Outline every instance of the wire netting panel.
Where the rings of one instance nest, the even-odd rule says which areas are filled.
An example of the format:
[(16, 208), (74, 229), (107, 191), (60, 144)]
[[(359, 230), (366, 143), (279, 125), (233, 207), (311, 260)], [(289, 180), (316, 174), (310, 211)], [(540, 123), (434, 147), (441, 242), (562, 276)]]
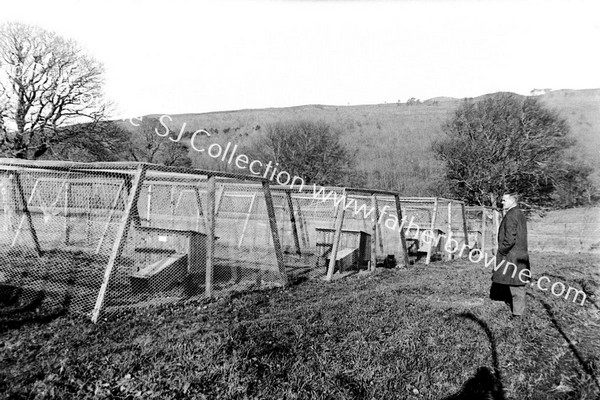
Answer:
[(381, 242), (379, 252), (383, 257), (394, 256), (396, 263), (400, 264), (403, 263), (402, 258), (404, 257), (400, 237), (400, 226), (405, 215), (401, 217), (398, 216), (395, 198), (392, 196), (377, 196), (378, 217), (379, 227), (381, 234)]
[(124, 203), (122, 192), (124, 178), (100, 178), (94, 174), (69, 170), (56, 171), (39, 169), (15, 169), (7, 168), (2, 171), (2, 228), (0, 232), (0, 284), (8, 291), (15, 292), (8, 296), (13, 304), (31, 307), (36, 304), (41, 309), (66, 309), (87, 314), (91, 313), (98, 295), (105, 268), (114, 240), (116, 224), (108, 216), (122, 214)]
[[(395, 266), (399, 263), (403, 263), (403, 253), (400, 238), (400, 222), (398, 218), (395, 200), (392, 195), (372, 194), (368, 190), (358, 189), (328, 188), (335, 191), (335, 196), (331, 196), (325, 201), (304, 205), (313, 212), (304, 212), (306, 225), (311, 226), (314, 222), (315, 239), (317, 247), (315, 257), (316, 269), (325, 273), (328, 269), (331, 257), (335, 257), (335, 265), (334, 271), (345, 272), (349, 270), (355, 270), (366, 269), (375, 263), (390, 266)], [(335, 256), (333, 252), (337, 229), (339, 229), (339, 240)], [(339, 218), (343, 218), (340, 225)], [(341, 211), (343, 207), (343, 217)]]
[[(215, 283), (222, 290), (240, 290), (270, 287), (283, 284), (279, 269), (265, 192), (261, 185), (240, 185), (232, 186), (225, 184), (217, 187), (218, 192), (222, 193), (216, 216), (216, 237), (215, 270), (214, 275)], [(278, 236), (287, 236), (285, 231), (290, 228), (282, 224), (285, 206), (271, 193), (274, 214)]]
[[(288, 271), (293, 275), (300, 275), (312, 278), (326, 275), (326, 261), (331, 249), (331, 241), (328, 235), (334, 230), (337, 209), (335, 201), (341, 199), (344, 194), (344, 188), (328, 188), (321, 194), (312, 194), (308, 191), (300, 193), (293, 190), (288, 190), (294, 210), (294, 218), (301, 255), (288, 263)], [(294, 239), (292, 236), (289, 240)], [(293, 249), (295, 250), (295, 243)]]
[(398, 217), (394, 196), (359, 194), (351, 194), (348, 195), (348, 202), (353, 205), (348, 207), (345, 214), (343, 230), (364, 231), (369, 237), (369, 242), (370, 252), (375, 254), (376, 263), (380, 264), (385, 263), (386, 257), (389, 263), (394, 264), (401, 262), (403, 255), (401, 248), (400, 237), (399, 231), (401, 222)]
[(267, 181), (231, 174), (130, 163), (83, 164), (62, 162), (35, 162), (5, 159), (0, 162), (0, 300), (35, 307), (66, 309), (90, 315), (95, 321), (100, 314), (131, 307), (145, 306), (283, 285), (289, 277), (300, 275), (314, 277), (326, 274), (332, 252), (336, 227), (340, 227), (340, 240), (334, 263), (340, 270), (365, 268), (374, 264), (395, 265), (404, 257), (399, 230), (402, 224), (407, 238), (422, 252), (432, 245), (439, 254), (439, 239), (428, 245), (423, 237), (423, 231), (433, 229), (439, 237), (447, 232), (456, 235), (463, 229), (462, 212), (459, 203), (424, 198), (400, 199), (403, 219), (398, 218), (395, 195), (361, 189), (328, 188), (310, 193), (279, 186), (270, 188)]
[[(406, 221), (404, 227), (407, 244), (410, 246), (411, 252), (418, 256), (421, 256), (429, 251), (432, 246), (431, 241), (428, 241), (424, 234), (428, 230), (432, 229), (432, 223), (438, 221), (434, 221), (435, 201), (433, 198), (415, 198), (401, 197), (400, 200), (403, 217)], [(439, 246), (434, 245), (432, 250), (437, 253)]]
[[(467, 223), (466, 216), (466, 212), (462, 212), (465, 208), (464, 203), (460, 202), (452, 202), (452, 225), (453, 235), (461, 247), (464, 242), (465, 244), (465, 230)], [(463, 256), (467, 256), (466, 250), (463, 254)], [(467, 238), (468, 236), (468, 228), (467, 230)], [(458, 252), (454, 253), (457, 254)]]
[(497, 223), (499, 219), (498, 211), (487, 207), (466, 207), (467, 223), (469, 235), (469, 243), (472, 248), (479, 249), (489, 254), (491, 254), (497, 247)]
[(0, 300), (15, 303), (29, 301), (29, 306), (59, 307), (94, 316), (123, 308), (161, 304), (206, 296), (219, 296), (234, 291), (279, 286), (286, 282), (284, 258), (280, 244), (288, 251), (295, 250), (289, 204), (286, 198), (271, 196), (260, 183), (202, 173), (194, 170), (168, 168), (132, 163), (81, 164), (61, 162), (35, 162), (3, 160), (0, 169)]
[[(403, 214), (407, 217), (406, 228), (406, 236), (409, 242), (417, 241), (418, 253), (431, 253), (431, 258), (438, 258), (442, 257), (449, 259), (459, 256), (463, 248), (462, 256), (468, 255), (465, 239), (465, 222), (462, 210), (463, 203), (459, 201), (440, 198), (400, 198), (402, 205)], [(433, 238), (429, 238), (426, 232), (431, 230)]]
[[(182, 178), (176, 175), (157, 174), (150, 170), (141, 186), (136, 210), (139, 217), (139, 225), (134, 215), (119, 262), (112, 275), (105, 302), (107, 310), (135, 305), (158, 304), (203, 297), (208, 294), (212, 296), (221, 296), (230, 292), (281, 286), (286, 278), (280, 273), (265, 191), (261, 185), (217, 179), (212, 187), (208, 182), (208, 176), (198, 175)], [(213, 255), (209, 264), (209, 251), (210, 201), (213, 206), (214, 240)], [(285, 211), (281, 209), (273, 198), (273, 219), (275, 227)]]
[(464, 256), (468, 255), (468, 251), (466, 247), (462, 247), (465, 243), (465, 228), (462, 210), (462, 203), (457, 201), (444, 199), (437, 199), (437, 211), (435, 229), (439, 231), (441, 237), (439, 250), (442, 252), (446, 259), (451, 259), (460, 255)]

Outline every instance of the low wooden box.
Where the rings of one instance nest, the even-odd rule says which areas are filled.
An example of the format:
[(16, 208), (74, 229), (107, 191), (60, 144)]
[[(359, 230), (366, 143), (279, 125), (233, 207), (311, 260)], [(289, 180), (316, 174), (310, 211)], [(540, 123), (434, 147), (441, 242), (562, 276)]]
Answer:
[(130, 282), (133, 293), (137, 294), (145, 292), (154, 293), (160, 292), (165, 290), (174, 284), (182, 282), (187, 273), (188, 261), (188, 255), (184, 254), (175, 254), (166, 258), (149, 265), (130, 275)]
[[(359, 249), (355, 248), (344, 248), (338, 251), (336, 260), (335, 265), (335, 271), (344, 272), (350, 269), (354, 269), (357, 264), (359, 257)], [(325, 267), (329, 266), (329, 259), (326, 259)]]
[(156, 293), (167, 289), (175, 284), (184, 282), (188, 285), (189, 277), (194, 277), (193, 280), (196, 292), (204, 287), (204, 279), (199, 279), (204, 277), (206, 269), (206, 245), (207, 237), (205, 234), (197, 232), (185, 232), (189, 239), (189, 243), (188, 254), (176, 253), (144, 267), (138, 271), (130, 275), (130, 282), (133, 294), (146, 293)]

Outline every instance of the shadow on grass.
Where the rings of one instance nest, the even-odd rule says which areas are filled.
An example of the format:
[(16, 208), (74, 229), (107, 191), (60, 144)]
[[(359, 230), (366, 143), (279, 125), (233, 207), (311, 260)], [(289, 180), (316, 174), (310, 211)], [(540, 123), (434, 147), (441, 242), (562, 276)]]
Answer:
[(34, 312), (28, 312), (24, 314), (12, 315), (8, 318), (4, 319), (0, 319), (0, 334), (11, 330), (18, 329), (25, 325), (32, 324), (43, 324), (51, 322), (55, 319), (67, 314), (67, 308), (62, 308), (58, 310), (47, 314), (41, 314)]
[(309, 278), (308, 276), (300, 275), (297, 275), (290, 277), (289, 282), (288, 282), (290, 286), (297, 286), (309, 280)]
[(50, 279), (50, 265), (52, 264), (47, 263), (44, 268), (44, 272), (42, 278), (42, 287), (36, 290), (28, 288), (24, 289), (16, 286), (8, 285), (0, 285), (0, 304), (5, 305), (4, 309), (0, 309), (0, 334), (11, 330), (18, 329), (29, 324), (45, 324), (67, 314), (70, 308), (75, 281), (76, 268), (75, 263), (71, 263), (69, 269), (65, 272), (67, 288), (64, 291), (64, 296), (57, 306), (55, 306), (43, 312), (44, 304), (47, 299), (46, 285)]
[(444, 398), (443, 400), (468, 400), (479, 399), (506, 400), (502, 382), (502, 376), (498, 361), (496, 346), (496, 342), (493, 334), (485, 322), (480, 319), (475, 315), (471, 313), (461, 313), (458, 316), (472, 321), (479, 325), (485, 332), (491, 345), (493, 365), (493, 373), (488, 367), (480, 367), (474, 377), (465, 382), (461, 390), (453, 395)]
[(45, 296), (42, 292), (38, 292), (32, 300), (22, 305), (0, 311), (0, 334), (12, 330), (17, 329), (25, 325), (32, 324), (43, 324), (48, 323), (59, 317), (67, 314), (71, 301), (71, 297), (69, 293), (66, 294), (59, 307), (44, 313), (40, 313)]
[[(567, 343), (569, 348), (580, 365), (585, 372), (591, 377), (598, 389), (600, 389), (600, 380), (595, 374), (593, 369), (590, 365), (583, 357), (575, 346), (572, 341), (562, 328), (558, 322), (553, 311), (551, 306), (543, 300), (539, 299), (540, 302), (546, 311), (552, 323)], [(535, 297), (528, 293), (529, 296), (535, 299)]]

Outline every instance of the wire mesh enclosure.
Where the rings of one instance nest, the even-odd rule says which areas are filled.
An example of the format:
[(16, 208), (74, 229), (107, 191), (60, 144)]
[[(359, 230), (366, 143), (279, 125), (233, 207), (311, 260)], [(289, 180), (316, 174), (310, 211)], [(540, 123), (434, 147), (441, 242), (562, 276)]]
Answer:
[[(393, 266), (409, 264), (408, 254), (404, 237), (404, 231), (401, 226), (402, 215), (398, 194), (394, 192), (369, 189), (329, 187), (323, 188), (323, 195), (317, 197), (313, 194), (312, 199), (303, 198), (307, 210), (303, 214), (310, 233), (315, 232), (312, 238), (309, 233), (307, 242), (311, 251), (315, 254), (317, 270), (326, 273), (327, 280), (331, 280), (336, 272), (344, 273), (363, 269), (374, 270), (377, 265)], [(300, 195), (296, 198), (300, 201)]]
[(478, 249), (485, 253), (494, 254), (498, 247), (497, 238), (498, 227), (501, 220), (501, 212), (494, 208), (482, 206), (469, 206), (465, 208), (467, 220), (467, 227), (469, 236), (469, 240), (473, 248)]
[(397, 193), (377, 190), (336, 187), (308, 187), (301, 191), (288, 186), (273, 186), (271, 189), (278, 226), (288, 274), (303, 274), (311, 278), (325, 275), (329, 281), (334, 272), (349, 272), (364, 269), (374, 269), (376, 265), (404, 265), (408, 264), (403, 236), (401, 232), (396, 199)]
[[(253, 176), (135, 163), (81, 163), (0, 159), (0, 296), (3, 303), (21, 303), (49, 309), (65, 309), (87, 315), (95, 322), (103, 315), (125, 308), (138, 307), (223, 295), (233, 292), (282, 286), (299, 276), (332, 278), (361, 270), (373, 271), (377, 266), (406, 266), (419, 254), (426, 254), (426, 263), (444, 254), (450, 260), (455, 254), (445, 243), (461, 245), (469, 239), (463, 203), (439, 198), (400, 198), (397, 192), (368, 189), (311, 186), (302, 188), (269, 184), (268, 180)], [(432, 241), (422, 237), (425, 231), (432, 232)]]
[(433, 197), (401, 197), (402, 212), (406, 219), (406, 240), (410, 250), (425, 256), (425, 263), (429, 264), (432, 259), (443, 259), (450, 260), (454, 258), (467, 255), (470, 247), (465, 214), (465, 206), (462, 201)]
[(71, 310), (90, 315), (95, 322), (101, 314), (127, 307), (164, 303), (194, 297), (211, 296), (222, 292), (284, 285), (287, 280), (277, 226), (277, 217), (268, 182), (257, 178), (231, 174), (172, 168), (136, 163), (112, 163), (88, 164), (57, 162), (30, 162), (3, 158), (0, 162), (0, 198), (2, 210), (0, 282), (4, 297), (11, 297), (42, 302), (45, 307), (67, 307)]

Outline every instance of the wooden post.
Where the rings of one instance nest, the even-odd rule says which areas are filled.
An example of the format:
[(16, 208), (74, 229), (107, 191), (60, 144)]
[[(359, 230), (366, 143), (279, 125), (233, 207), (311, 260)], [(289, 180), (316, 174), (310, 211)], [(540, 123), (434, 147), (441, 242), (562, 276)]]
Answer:
[(87, 197), (86, 216), (86, 243), (89, 247), (91, 244), (91, 207), (93, 194), (93, 190), (94, 186), (93, 183), (88, 183), (90, 184), (85, 184), (90, 186)]
[(170, 192), (170, 202), (171, 222), (171, 228), (174, 228), (175, 224), (175, 186), (172, 186)]
[(147, 226), (151, 227), (151, 214), (152, 190), (152, 185), (148, 185), (147, 198), (147, 208), (146, 212), (147, 216)]
[[(252, 195), (252, 197), (251, 202), (248, 211), (248, 213), (244, 222), (244, 223), (238, 245), (238, 248), (241, 248), (244, 238), (249, 222), (254, 205), (256, 197), (256, 193)], [(254, 234), (254, 236), (254, 241), (256, 238)]]
[(481, 206), (482, 214), (482, 227), (481, 232), (482, 230), (482, 235), (481, 252), (485, 254), (486, 234), (486, 221), (487, 223), (486, 215), (486, 211), (484, 206)]
[(304, 249), (307, 249), (309, 246), (309, 239), (308, 230), (304, 223), (304, 220), (301, 208), (301, 202), (297, 200), (297, 207), (295, 210), (297, 214), (302, 240), (302, 244)]
[[(202, 203), (201, 198), (198, 187), (196, 185), (194, 188), (195, 196), (197, 204), (198, 211), (197, 212), (196, 231), (198, 231), (200, 227), (200, 221), (202, 220), (204, 226), (205, 232), (206, 230), (207, 222), (202, 218), (203, 214), (202, 209)], [(215, 201), (215, 210), (214, 212), (216, 217), (217, 209), (218, 211), (217, 201)], [(222, 189), (221, 192), (222, 194)]]
[(464, 239), (465, 243), (464, 241), (465, 246), (469, 247), (469, 242), (468, 233), (467, 222), (464, 202), (462, 202), (461, 205), (461, 210), (463, 223)]
[[(25, 196), (20, 183), (20, 179), (16, 170), (13, 175), (15, 182), (14, 186), (15, 194), (15, 204), (19, 203), (23, 204), (23, 214), (22, 214), (14, 236), (11, 244), (11, 248), (15, 246), (17, 239), (21, 231), (26, 220), (31, 221), (31, 216), (29, 213), (28, 206), (32, 200), (40, 179), (37, 179), (33, 187), (29, 197), (25, 202)], [(32, 226), (30, 224), (30, 229)]]
[(207, 212), (206, 216), (207, 232), (207, 247), (205, 287), (205, 294), (209, 299), (212, 295), (212, 289), (214, 266), (215, 235), (215, 175), (209, 176), (207, 181), (208, 185), (207, 196)]
[(402, 217), (401, 204), (399, 199), (399, 195), (394, 195), (396, 209), (398, 221), (399, 233), (400, 242), (399, 245), (399, 250), (403, 253), (404, 265), (406, 268), (409, 264), (408, 250), (406, 246), (406, 241), (405, 237), (404, 230), (400, 228), (401, 220), (402, 222)]
[(498, 234), (500, 223), (500, 213), (498, 210), (494, 209), (493, 211), (493, 215), (494, 221), (493, 220), (494, 226), (494, 239), (493, 243), (495, 243), (495, 248), (494, 246), (495, 253), (493, 254), (497, 254), (498, 249), (499, 245), (498, 240)]
[(121, 183), (118, 189), (115, 197), (111, 205), (111, 209), (109, 213), (104, 231), (99, 240), (99, 242), (95, 252), (95, 254), (99, 254), (106, 236), (110, 227), (110, 223), (115, 212), (122, 191), (124, 187), (124, 183)]
[(11, 207), (10, 194), (9, 188), (12, 187), (12, 177), (2, 177), (0, 187), (0, 196), (2, 196), (3, 203), (4, 219), (4, 225), (3, 230), (9, 232), (13, 227), (13, 207)]
[(376, 195), (373, 196), (375, 206), (374, 210), (376, 227), (377, 227), (377, 236), (378, 240), (379, 248), (381, 255), (385, 256), (384, 249), (383, 240), (383, 236), (381, 227), (379, 223), (380, 214), (379, 212), (378, 203)]
[[(372, 225), (371, 248), (371, 263), (370, 270), (374, 272), (376, 268), (377, 256), (377, 237), (378, 231), (377, 227), (378, 223), (376, 216), (372, 221)], [(371, 207), (376, 210), (377, 206), (376, 196), (371, 194)]]
[(147, 165), (142, 163), (137, 169), (132, 185), (132, 189), (129, 193), (124, 212), (121, 218), (120, 224), (116, 234), (115, 240), (112, 251), (110, 255), (103, 279), (92, 315), (92, 322), (96, 323), (99, 317), (104, 301), (106, 292), (113, 269), (125, 246), (132, 219), (132, 213), (137, 212), (137, 203), (142, 185), (146, 173)]
[(262, 181), (264, 195), (269, 221), (272, 238), (276, 255), (277, 263), (279, 272), (284, 286), (287, 286), (288, 283), (287, 276), (285, 269), (285, 265), (280, 241), (278, 235), (277, 223), (275, 214), (274, 209), (273, 202), (268, 181)]
[(345, 208), (341, 206), (337, 208), (337, 212), (335, 222), (335, 228), (333, 240), (333, 245), (332, 249), (330, 253), (330, 257), (326, 279), (327, 281), (331, 281), (334, 272), (336, 259), (337, 256), (343, 223), (344, 220)]
[(297, 227), (295, 217), (294, 208), (292, 200), (291, 193), (286, 189), (286, 195), (291, 224), (292, 224), (292, 232), (297, 255), (301, 255), (301, 250), (299, 240)]
[[(337, 205), (334, 205), (334, 218), (332, 226), (332, 228), (336, 228), (334, 227), (337, 226), (337, 219), (339, 215), (339, 208), (341, 204), (342, 208), (347, 204), (338, 203)], [(344, 199), (344, 203), (345, 203), (346, 197), (346, 190), (347, 189), (343, 188), (342, 193), (342, 195)]]
[(221, 184), (218, 189), (216, 193), (216, 197), (215, 214), (216, 216), (218, 213), (220, 208), (221, 202), (222, 199), (225, 186), (225, 184)]
[[(284, 249), (283, 244), (284, 246), (285, 236), (285, 225), (286, 219), (290, 217), (286, 215), (285, 204), (283, 203), (279, 206), (277, 207), (276, 208), (274, 204), (274, 208), (276, 213), (276, 221), (282, 221), (278, 224), (279, 232), (279, 236), (281, 243), (282, 247), (282, 251)], [(272, 198), (274, 198), (278, 197), (279, 193), (278, 194), (274, 196), (272, 192)], [(280, 210), (281, 215), (278, 215)], [(285, 202), (285, 198), (283, 201)]]
[(429, 248), (427, 253), (425, 265), (429, 265), (434, 245), (437, 241), (435, 237), (435, 230), (438, 208), (438, 198), (436, 197), (434, 201), (434, 206), (431, 225), (430, 231), (430, 235), (429, 235), (431, 240)]
[(67, 183), (65, 187), (64, 202), (64, 211), (65, 225), (64, 223), (65, 229), (65, 245), (69, 246), (71, 229), (70, 224), (70, 209), (69, 204), (70, 206), (71, 188), (71, 183)]
[(448, 204), (448, 228), (447, 226), (448, 232), (447, 238), (445, 241), (444, 250), (446, 251), (447, 255), (446, 257), (448, 261), (452, 260), (452, 249), (448, 247), (449, 242), (450, 244), (450, 239), (452, 239), (452, 233), (453, 235), (452, 228), (452, 201), (449, 201)]
[[(30, 231), (38, 256), (42, 256), (43, 254), (32, 219), (31, 215), (28, 208), (28, 202), (32, 200), (33, 195), (33, 191), (37, 185), (37, 181), (33, 189), (29, 200), (26, 200), (23, 190), (20, 178), (20, 173), (17, 171), (14, 172), (15, 184), (15, 188), (17, 192), (17, 196), (22, 205), (24, 216), (27, 221)], [(20, 224), (13, 241), (11, 246), (14, 246), (21, 226)]]

